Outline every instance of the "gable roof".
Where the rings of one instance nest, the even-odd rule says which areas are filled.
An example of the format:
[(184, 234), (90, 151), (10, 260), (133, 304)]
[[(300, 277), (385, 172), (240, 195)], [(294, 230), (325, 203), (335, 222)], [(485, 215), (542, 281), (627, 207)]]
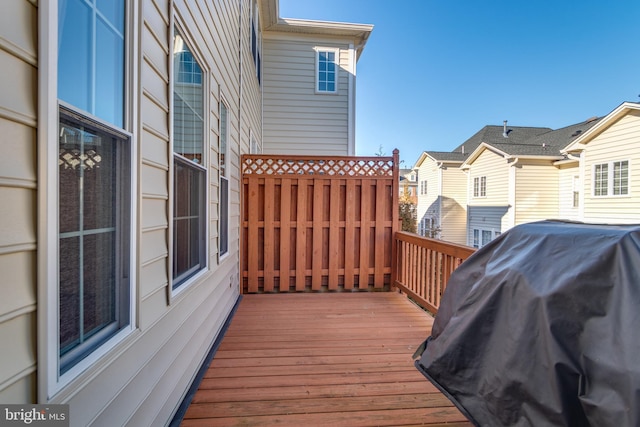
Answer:
[(584, 150), (586, 144), (587, 144), (597, 136), (607, 129), (625, 115), (632, 111), (640, 111), (640, 103), (624, 102), (606, 116), (598, 120), (594, 123), (589, 128), (582, 132), (576, 138), (561, 149), (561, 152), (565, 154), (574, 151)]
[(414, 165), (413, 169), (419, 168), (426, 159), (430, 158), (437, 163), (455, 163), (462, 164), (469, 153), (466, 154), (458, 152), (452, 152), (430, 151), (423, 151)]
[(504, 136), (504, 126), (487, 125), (452, 151), (457, 152), (472, 153), (483, 143), (498, 147), (499, 145), (506, 148), (523, 144), (529, 139), (535, 136), (551, 131), (551, 128), (543, 127), (519, 127), (507, 126), (507, 137)]
[(373, 29), (373, 25), (365, 24), (348, 23), (325, 21), (310, 20), (283, 18), (279, 17), (279, 0), (260, 0), (260, 16), (263, 32), (272, 32), (326, 36), (335, 36), (342, 37), (353, 40), (354, 46), (356, 50), (356, 60), (359, 58), (370, 35)]

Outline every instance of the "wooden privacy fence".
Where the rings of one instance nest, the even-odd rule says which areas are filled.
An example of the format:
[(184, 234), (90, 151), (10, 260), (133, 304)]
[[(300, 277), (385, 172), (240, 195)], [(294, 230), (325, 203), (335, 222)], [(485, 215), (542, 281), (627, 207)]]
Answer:
[(394, 235), (398, 227), (398, 151), (394, 150), (393, 157), (329, 157), (246, 155), (242, 156), (242, 254), (241, 261), (243, 293), (357, 290), (388, 289), (392, 284), (392, 262), (394, 258)]
[(474, 248), (434, 239), (419, 236), (415, 234), (404, 232), (397, 232), (395, 236), (396, 242), (396, 263), (394, 285), (406, 293), (418, 303), (435, 314), (438, 310), (441, 298), (452, 272), (466, 259), (475, 252)]

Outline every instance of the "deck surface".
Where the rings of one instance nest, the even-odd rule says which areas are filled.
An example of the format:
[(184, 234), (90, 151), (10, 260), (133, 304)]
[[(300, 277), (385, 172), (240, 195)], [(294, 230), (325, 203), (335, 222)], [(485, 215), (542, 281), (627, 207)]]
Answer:
[(467, 426), (471, 425), (452, 403), (433, 386), (413, 365), (412, 354), (429, 333), (434, 319), (401, 295), (393, 292), (378, 293), (282, 294), (245, 295), (183, 419), (182, 426), (358, 426), (426, 425), (431, 426)]

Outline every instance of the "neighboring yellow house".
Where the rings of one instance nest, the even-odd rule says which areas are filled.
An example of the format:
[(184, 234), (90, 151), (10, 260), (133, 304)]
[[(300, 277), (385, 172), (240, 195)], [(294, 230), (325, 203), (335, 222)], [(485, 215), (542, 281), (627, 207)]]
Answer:
[[(240, 155), (268, 150), (278, 136), (271, 133), (272, 116), (265, 102), (267, 87), (277, 90), (266, 63), (276, 63), (277, 46), (264, 46), (264, 24), (277, 22), (278, 0), (93, 1), (75, 0), (23, 1), (4, 2), (0, 56), (3, 78), (0, 84), (0, 153), (0, 272), (3, 282), (0, 309), (0, 403), (69, 403), (72, 426), (166, 425), (171, 420), (239, 297)], [(355, 59), (372, 27), (339, 23), (331, 33), (332, 24), (310, 22), (300, 31), (288, 35), (294, 41), (298, 35), (308, 50), (299, 64), (311, 72), (307, 101), (346, 98), (330, 123), (342, 122), (342, 147), (324, 151), (322, 145), (307, 139), (318, 151), (350, 153), (354, 104), (348, 104), (355, 80), (355, 61), (348, 62), (348, 70), (341, 70), (343, 57)], [(309, 131), (318, 124), (306, 124), (307, 115), (290, 115), (286, 126)], [(318, 66), (315, 51), (335, 54), (322, 56)]]
[[(565, 167), (564, 190), (560, 198), (573, 200), (574, 212), (573, 218), (580, 221), (595, 223), (626, 224), (640, 224), (640, 104), (625, 102), (619, 106), (589, 129), (584, 131), (570, 144), (561, 151), (570, 158), (571, 164)], [(577, 182), (573, 197), (569, 197), (570, 182)]]
[(462, 152), (444, 152), (424, 151), (413, 166), (418, 176), (417, 181), (417, 228), (418, 234), (461, 244), (466, 244), (466, 214), (467, 196), (466, 191), (467, 179), (460, 167), (466, 157)]
[(502, 128), (495, 126), (488, 130), (483, 141), (464, 162), (461, 168), (467, 172), (468, 179), (467, 184), (468, 197), (467, 244), (476, 247), (481, 247), (502, 233), (516, 225), (537, 220), (561, 218), (561, 201), (559, 196), (561, 189), (561, 177), (569, 176), (566, 157), (559, 151), (577, 136), (595, 124), (597, 120), (588, 121), (553, 131), (547, 128), (508, 128), (505, 124)]

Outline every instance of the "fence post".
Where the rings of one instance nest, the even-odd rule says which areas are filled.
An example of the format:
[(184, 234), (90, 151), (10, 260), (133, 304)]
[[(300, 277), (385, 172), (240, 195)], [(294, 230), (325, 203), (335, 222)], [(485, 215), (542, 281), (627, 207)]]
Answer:
[(391, 255), (392, 257), (391, 268), (390, 289), (394, 288), (397, 275), (397, 249), (396, 232), (398, 231), (399, 213), (399, 151), (397, 148), (393, 150), (393, 165), (392, 198), (392, 222), (391, 227), (392, 251)]

